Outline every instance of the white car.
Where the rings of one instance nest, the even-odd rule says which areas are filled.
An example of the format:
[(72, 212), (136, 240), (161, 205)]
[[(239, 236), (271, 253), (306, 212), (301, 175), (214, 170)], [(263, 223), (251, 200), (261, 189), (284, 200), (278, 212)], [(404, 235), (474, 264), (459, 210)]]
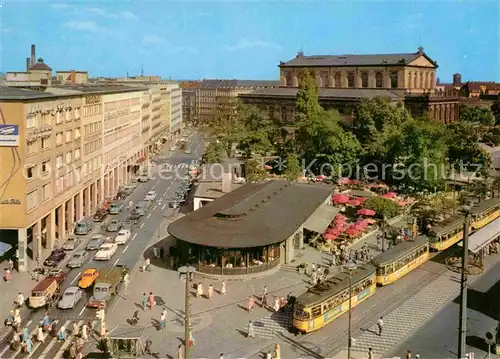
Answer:
[(116, 252), (118, 248), (118, 245), (114, 243), (105, 243), (100, 246), (100, 247), (94, 258), (96, 260), (110, 260), (112, 257)]
[(144, 201), (154, 201), (156, 198), (156, 192), (154, 191), (151, 191), (147, 192), (147, 193), (144, 198)]
[(130, 238), (131, 233), (130, 230), (122, 229), (118, 232), (118, 233), (114, 240), (114, 243), (119, 245), (120, 244), (125, 244)]

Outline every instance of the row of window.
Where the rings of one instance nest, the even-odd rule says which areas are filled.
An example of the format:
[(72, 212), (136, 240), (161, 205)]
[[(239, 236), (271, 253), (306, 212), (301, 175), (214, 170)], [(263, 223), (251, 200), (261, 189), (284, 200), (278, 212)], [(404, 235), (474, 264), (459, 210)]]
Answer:
[(138, 136), (136, 138), (132, 137), (131, 139), (116, 147), (111, 150), (107, 151), (104, 155), (104, 159), (103, 163), (106, 164), (110, 163), (115, 159), (121, 156), (122, 155), (127, 154), (128, 150), (141, 144), (141, 138), (142, 137)]
[(53, 112), (39, 113), (32, 113), (27, 115), (26, 120), (26, 128), (29, 129), (43, 126), (44, 125), (48, 125), (52, 126), (55, 121), (55, 124), (60, 124), (65, 121), (67, 122), (71, 121), (80, 117), (79, 109), (75, 108), (74, 110), (67, 110), (63, 112), (57, 111)]
[(56, 169), (62, 168), (61, 167), (65, 164), (70, 164), (74, 158), (75, 161), (81, 158), (81, 150), (82, 149), (78, 148), (73, 151), (66, 152), (65, 155), (61, 154), (56, 157)]
[(428, 252), (428, 247), (424, 246), (417, 249), (398, 260), (383, 267), (377, 267), (377, 275), (388, 275), (395, 272), (414, 260)]
[(93, 134), (102, 132), (102, 123), (101, 121), (97, 121), (92, 123), (91, 123), (84, 126), (84, 136), (88, 136)]
[(102, 148), (102, 138), (98, 138), (98, 139), (93, 140), (85, 144), (84, 145), (84, 155), (88, 155), (90, 153)]
[(101, 104), (95, 104), (91, 105), (88, 105), (84, 106), (84, 117), (95, 116), (93, 115), (98, 115), (102, 114), (102, 108)]
[(63, 145), (63, 139), (65, 143), (68, 143), (74, 140), (76, 141), (76, 140), (80, 139), (81, 135), (80, 133), (80, 129), (76, 129), (74, 130), (68, 130), (64, 132), (60, 132), (56, 134), (56, 145)]
[[(26, 179), (30, 180), (36, 178), (38, 174), (42, 175), (47, 173), (51, 170), (50, 166), (50, 162), (52, 162), (48, 159), (43, 161), (38, 165), (34, 165), (26, 168), (26, 171), (25, 175)], [(40, 171), (40, 173), (37, 172)]]
[(26, 155), (30, 155), (51, 148), (51, 135), (44, 137), (31, 141), (27, 141), (26, 144)]
[(38, 203), (43, 203), (52, 198), (52, 183), (50, 182), (41, 187), (40, 190), (38, 188), (30, 192), (26, 196), (26, 211), (29, 212), (36, 208), (40, 204)]

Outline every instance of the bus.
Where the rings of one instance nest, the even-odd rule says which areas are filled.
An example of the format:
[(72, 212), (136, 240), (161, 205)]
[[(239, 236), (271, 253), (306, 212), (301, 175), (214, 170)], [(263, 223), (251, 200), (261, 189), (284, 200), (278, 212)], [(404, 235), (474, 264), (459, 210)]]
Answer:
[(472, 218), (471, 223), (472, 231), (478, 230), (493, 221), (500, 217), (500, 198), (492, 198), (490, 199), (484, 200), (479, 203), (475, 205), (471, 208), (471, 214)]
[[(349, 310), (349, 272), (342, 272), (312, 287), (306, 292), (300, 295), (296, 300), (293, 313), (293, 327), (300, 333), (307, 333), (318, 330)], [(369, 264), (364, 264), (351, 271), (351, 282), (352, 286), (351, 305), (353, 307), (362, 302), (374, 294), (376, 288), (375, 275), (376, 271), (374, 266)]]
[(429, 234), (430, 248), (435, 251), (441, 251), (446, 249), (450, 247), (463, 239), (463, 234), (464, 219), (463, 215), (457, 215), (448, 219), (436, 226), (432, 228)]
[(392, 283), (405, 275), (427, 261), (429, 258), (429, 241), (427, 237), (423, 236), (419, 236), (412, 240), (404, 241), (388, 250), (375, 257), (371, 262), (376, 267), (376, 283), (382, 286)]

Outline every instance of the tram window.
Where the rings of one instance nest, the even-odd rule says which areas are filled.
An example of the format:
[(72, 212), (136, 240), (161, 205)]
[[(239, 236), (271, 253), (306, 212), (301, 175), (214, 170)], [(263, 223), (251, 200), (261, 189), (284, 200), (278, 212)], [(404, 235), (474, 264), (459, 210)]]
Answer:
[(299, 319), (309, 319), (310, 317), (309, 313), (306, 312), (301, 308), (296, 307), (295, 310), (295, 317)]
[(317, 306), (312, 308), (312, 313), (313, 317), (315, 317), (321, 315), (322, 311), (321, 305)]

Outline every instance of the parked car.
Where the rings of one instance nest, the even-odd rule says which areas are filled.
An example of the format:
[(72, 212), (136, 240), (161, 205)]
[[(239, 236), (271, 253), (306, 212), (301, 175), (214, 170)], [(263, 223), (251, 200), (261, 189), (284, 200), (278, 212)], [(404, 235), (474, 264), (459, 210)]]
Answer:
[(120, 230), (122, 226), (122, 223), (118, 220), (112, 220), (108, 225), (106, 229), (107, 232), (116, 232)]
[(76, 304), (82, 299), (82, 290), (76, 286), (72, 286), (67, 288), (58, 303), (57, 307), (61, 309), (71, 309), (75, 308)]
[(174, 200), (175, 201), (171, 201), (169, 204), (169, 207), (172, 208), (176, 209), (177, 208), (180, 206), (178, 202)]
[(101, 208), (97, 210), (93, 217), (93, 221), (96, 222), (100, 222), (104, 221), (108, 214), (107, 210), (103, 208)]
[(137, 180), (142, 183), (147, 182), (149, 179), (150, 178), (146, 175), (140, 175)]
[(154, 191), (151, 191), (147, 192), (144, 198), (144, 201), (154, 201), (156, 198), (156, 192)]
[(130, 231), (125, 229), (121, 229), (115, 238), (114, 243), (119, 244), (125, 244), (130, 238), (131, 233)]
[(122, 202), (112, 202), (108, 210), (109, 214), (118, 214), (122, 211), (124, 206)]
[(98, 250), (100, 247), (105, 241), (105, 237), (102, 235), (94, 235), (88, 243), (86, 247), (87, 250)]
[(80, 267), (87, 261), (88, 257), (88, 253), (84, 250), (79, 250), (74, 253), (72, 258), (70, 260), (67, 265), (67, 267), (72, 268), (78, 268)]
[(61, 285), (62, 283), (65, 279), (67, 275), (61, 268), (52, 268), (46, 273), (47, 278), (55, 278), (58, 284)]
[(94, 282), (99, 275), (99, 272), (94, 268), (88, 268), (83, 271), (83, 272), (79, 280), (78, 285), (81, 288), (87, 288), (93, 285)]
[(66, 256), (66, 252), (61, 248), (55, 248), (51, 253), (48, 258), (44, 261), (44, 265), (54, 267), (58, 265), (61, 261), (63, 261)]
[(95, 254), (94, 259), (97, 260), (110, 260), (116, 252), (118, 248), (117, 244), (113, 243), (103, 243), (105, 244), (101, 245), (97, 253)]
[(130, 195), (137, 186), (137, 183), (134, 187), (132, 184), (126, 184), (122, 186), (122, 193), (123, 191), (126, 195)]
[(82, 243), (81, 239), (72, 237), (71, 237), (67, 239), (67, 241), (63, 244), (62, 248), (63, 250), (70, 251), (75, 249)]

